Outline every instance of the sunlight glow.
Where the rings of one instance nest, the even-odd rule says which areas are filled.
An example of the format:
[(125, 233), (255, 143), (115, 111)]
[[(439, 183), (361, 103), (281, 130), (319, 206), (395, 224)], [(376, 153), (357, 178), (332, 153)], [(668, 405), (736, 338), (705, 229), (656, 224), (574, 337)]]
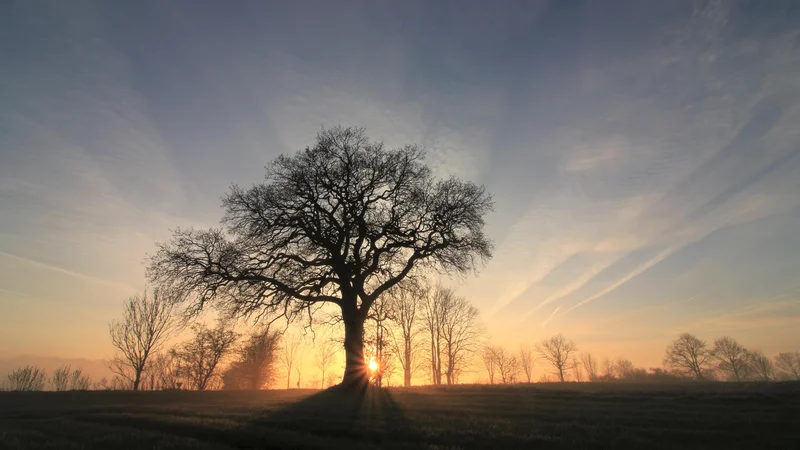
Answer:
[(374, 357), (371, 357), (368, 364), (369, 369), (373, 372), (377, 371), (378, 367), (378, 363), (376, 362)]

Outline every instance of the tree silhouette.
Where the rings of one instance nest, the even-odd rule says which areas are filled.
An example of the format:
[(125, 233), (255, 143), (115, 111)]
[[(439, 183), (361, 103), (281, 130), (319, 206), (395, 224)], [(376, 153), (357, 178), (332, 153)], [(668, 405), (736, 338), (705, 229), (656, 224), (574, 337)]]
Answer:
[(581, 362), (588, 378), (591, 383), (599, 380), (597, 362), (591, 353), (585, 353), (581, 355)]
[(683, 333), (672, 343), (667, 347), (664, 363), (667, 368), (683, 376), (690, 376), (698, 380), (706, 378), (708, 371), (708, 367), (712, 360), (712, 356), (704, 341), (689, 333)]
[(148, 366), (146, 370), (154, 380), (155, 388), (163, 390), (172, 389), (178, 389), (180, 383), (182, 384), (179, 372), (180, 372), (178, 361), (174, 354), (170, 352), (165, 352), (154, 356)]
[(37, 366), (26, 365), (28, 366), (17, 368), (7, 375), (9, 391), (43, 391), (46, 380), (46, 371)]
[(221, 362), (233, 349), (239, 335), (226, 327), (224, 323), (220, 323), (216, 328), (210, 329), (203, 325), (193, 325), (193, 336), (172, 352), (178, 360), (179, 374), (186, 382), (188, 388), (199, 390), (205, 390), (217, 374), (217, 370)]
[(517, 355), (509, 351), (502, 347), (496, 347), (494, 354), (496, 359), (497, 370), (500, 376), (500, 379), (503, 384), (510, 384), (515, 382), (518, 373), (520, 369), (520, 363)]
[(542, 359), (544, 359), (552, 365), (554, 370), (552, 373), (557, 376), (561, 382), (565, 382), (565, 370), (569, 369), (570, 357), (573, 352), (577, 351), (577, 347), (571, 340), (567, 340), (561, 333), (548, 339), (544, 339), (541, 343), (536, 346), (536, 349)]
[(520, 367), (524, 374), (526, 378), (527, 383), (531, 383), (533, 374), (533, 365), (535, 361), (534, 353), (530, 346), (524, 345), (520, 347), (519, 355)]
[(714, 358), (717, 362), (718, 369), (737, 381), (740, 381), (748, 375), (751, 369), (750, 365), (751, 361), (750, 354), (747, 349), (742, 346), (736, 341), (729, 337), (723, 337), (716, 340), (713, 348), (711, 352)]
[(782, 378), (794, 380), (800, 380), (800, 352), (782, 352), (777, 355), (775, 359), (775, 366), (781, 374)]
[(418, 337), (422, 329), (419, 325), (420, 310), (422, 299), (428, 295), (428, 288), (414, 283), (400, 283), (388, 293), (393, 297), (392, 302), (393, 311), (391, 317), (396, 329), (390, 329), (392, 339), (393, 349), (403, 370), (405, 387), (411, 386), (412, 376), (419, 363), (418, 358), (421, 343)]
[[(299, 355), (302, 341), (301, 337), (297, 335), (285, 336), (282, 356), (284, 367), (287, 372), (287, 389), (289, 389), (292, 369)], [(298, 375), (298, 384), (299, 382), (299, 373)]]
[(260, 316), (279, 314), (291, 318), (324, 302), (338, 305), (345, 331), (346, 362), (343, 385), (366, 385), (368, 379), (363, 350), (364, 322), (374, 301), (421, 266), (466, 274), (491, 256), (491, 243), (483, 233), (484, 217), (494, 206), (483, 187), (453, 178), (437, 180), (423, 163), (424, 154), (416, 145), (388, 151), (382, 143), (370, 142), (362, 129), (338, 127), (320, 132), (314, 146), (291, 156), (280, 156), (267, 167), (266, 181), (246, 190), (234, 186), (224, 199), (223, 229), (175, 231), (172, 241), (159, 245), (148, 269), (148, 277), (156, 282), (177, 287), (191, 298), (190, 310), (200, 311), (209, 301), (235, 315)]
[(173, 299), (162, 290), (156, 288), (150, 295), (145, 291), (143, 295), (137, 294), (126, 301), (122, 319), (112, 321), (109, 328), (112, 343), (119, 353), (110, 360), (110, 369), (119, 376), (131, 382), (133, 390), (138, 390), (142, 378), (142, 374), (152, 354), (158, 350), (173, 329), (174, 322), (172, 314), (174, 304)]
[(384, 295), (374, 303), (368, 316), (372, 326), (370, 327), (370, 335), (367, 341), (371, 350), (370, 355), (377, 364), (377, 368), (371, 375), (373, 383), (378, 387), (382, 387), (384, 375), (389, 381), (394, 370), (390, 337), (391, 335), (390, 326), (394, 317), (394, 307), (393, 303), (394, 297), (389, 295)]
[(481, 349), (480, 356), (489, 377), (489, 383), (494, 385), (495, 374), (497, 369), (497, 365), (496, 348), (490, 345), (486, 345)]
[(750, 363), (754, 372), (755, 372), (762, 381), (771, 381), (774, 377), (774, 368), (771, 360), (761, 351), (754, 351), (750, 353)]
[(68, 390), (69, 386), (70, 376), (71, 372), (71, 368), (69, 365), (65, 365), (58, 368), (54, 371), (51, 377), (51, 383), (54, 391), (64, 391)]
[(272, 382), (275, 372), (276, 355), (281, 338), (280, 331), (271, 331), (268, 327), (261, 332), (253, 333), (239, 352), (239, 358), (232, 363), (223, 375), (223, 389), (240, 389), (261, 390)]
[(443, 375), (447, 384), (455, 384), (458, 377), (464, 370), (473, 354), (477, 351), (480, 339), (484, 330), (478, 319), (479, 311), (463, 297), (457, 296), (453, 290), (442, 286), (437, 286), (427, 298), (423, 304), (423, 320), (426, 330), (429, 334), (432, 377), (433, 384), (442, 384)]
[(317, 364), (321, 371), (320, 384), (321, 382), (321, 388), (325, 388), (326, 378), (326, 374), (334, 363), (337, 355), (335, 342), (330, 340), (326, 340), (318, 347)]

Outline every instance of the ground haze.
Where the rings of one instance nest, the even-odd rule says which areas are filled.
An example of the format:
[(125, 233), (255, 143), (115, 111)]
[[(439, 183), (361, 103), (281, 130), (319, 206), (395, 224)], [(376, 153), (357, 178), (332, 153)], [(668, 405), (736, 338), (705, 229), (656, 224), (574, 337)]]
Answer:
[(88, 449), (123, 448), (146, 449), (343, 448), (531, 448), (544, 449), (589, 448), (798, 448), (800, 441), (800, 383), (724, 383), (661, 385), (575, 383), (562, 385), (472, 386), (395, 388), (369, 391), (361, 397), (337, 391), (296, 390), (213, 392), (64, 392), (0, 393), (0, 449)]

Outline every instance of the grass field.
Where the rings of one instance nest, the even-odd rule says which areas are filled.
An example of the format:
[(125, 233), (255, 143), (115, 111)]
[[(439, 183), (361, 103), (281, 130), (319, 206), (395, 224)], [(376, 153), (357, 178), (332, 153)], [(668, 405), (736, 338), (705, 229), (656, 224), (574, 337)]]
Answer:
[(245, 392), (66, 392), (0, 393), (0, 449), (232, 449), (281, 448), (423, 448), (442, 449), (475, 448), (524, 448), (547, 449), (582, 448), (632, 448), (689, 449), (693, 448), (750, 449), (769, 448), (800, 449), (800, 384), (696, 384), (657, 386), (587, 383), (560, 385), (475, 386), (400, 388), (368, 391), (361, 398), (336, 391), (288, 390)]

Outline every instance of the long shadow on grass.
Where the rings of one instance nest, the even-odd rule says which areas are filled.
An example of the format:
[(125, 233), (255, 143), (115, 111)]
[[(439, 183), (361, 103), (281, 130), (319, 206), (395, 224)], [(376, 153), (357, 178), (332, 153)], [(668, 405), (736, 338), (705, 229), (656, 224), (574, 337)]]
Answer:
[(390, 391), (386, 389), (372, 388), (360, 391), (348, 391), (334, 388), (326, 390), (310, 396), (298, 402), (290, 404), (278, 410), (252, 420), (250, 425), (258, 427), (276, 427), (321, 438), (327, 438), (333, 441), (355, 441), (393, 447), (418, 442), (418, 436), (402, 410), (394, 400)]

